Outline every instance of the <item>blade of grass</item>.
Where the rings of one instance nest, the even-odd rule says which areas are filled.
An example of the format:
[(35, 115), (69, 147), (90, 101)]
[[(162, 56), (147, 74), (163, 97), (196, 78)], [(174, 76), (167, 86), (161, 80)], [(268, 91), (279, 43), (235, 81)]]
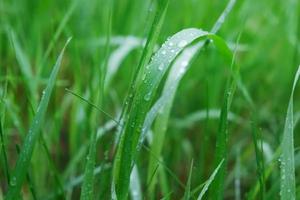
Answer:
[(293, 85), (289, 102), (286, 118), (283, 136), (281, 145), (282, 153), (281, 151), (280, 161), (280, 165), (281, 169), (280, 172), (281, 181), (280, 186), (280, 193), (281, 199), (285, 200), (288, 199), (296, 199), (295, 175), (294, 156), (294, 128), (293, 109), (293, 105), (294, 91), (300, 75), (300, 65), (295, 76)]
[(3, 168), (5, 176), (6, 176), (7, 181), (8, 185), (10, 181), (10, 175), (8, 163), (7, 154), (6, 150), (4, 137), (3, 132), (2, 121), (0, 116), (0, 136), (1, 148), (3, 156), (4, 166)]
[[(29, 184), (29, 188), (32, 195), (32, 198), (35, 200), (37, 200), (37, 197), (35, 189), (33, 184), (32, 179), (28, 171), (26, 174), (26, 179)], [(18, 155), (20, 154), (20, 147), (17, 143), (16, 147)]]
[(223, 158), (217, 167), (206, 182), (203, 187), (203, 188), (200, 193), (197, 199), (200, 200), (201, 200), (207, 191), (209, 187), (215, 178), (217, 174), (224, 162), (224, 160)]
[(22, 72), (24, 79), (24, 83), (29, 91), (28, 92), (31, 96), (31, 98), (33, 98), (33, 105), (35, 108), (37, 98), (34, 96), (37, 88), (37, 84), (35, 83), (35, 79), (33, 76), (33, 74), (30, 63), (25, 53), (21, 47), (21, 45), (20, 45), (16, 35), (14, 31), (12, 30), (11, 30), (9, 35), (11, 39), (12, 44), (13, 44), (17, 60), (19, 64), (21, 72)]
[[(199, 47), (202, 47), (203, 43), (199, 43), (199, 44), (186, 49), (177, 59), (172, 67), (167, 80), (164, 87), (162, 95), (158, 101), (155, 104), (147, 115), (143, 128), (142, 135), (141, 139), (143, 139), (151, 126), (156, 116), (158, 115), (155, 125), (154, 130), (155, 133), (153, 141), (152, 148), (153, 152), (159, 155), (161, 151), (163, 143), (171, 109), (174, 100), (175, 94), (181, 79), (188, 69), (190, 60), (194, 57)], [(228, 47), (224, 41), (218, 37), (214, 35), (207, 35), (207, 37), (211, 39), (215, 43), (217, 47), (225, 56), (228, 60), (231, 56), (231, 53)], [(150, 158), (149, 170), (153, 170), (153, 167), (156, 163)], [(154, 181), (149, 191), (149, 195), (154, 194), (152, 190), (156, 182)], [(140, 141), (141, 144), (143, 141)]]
[(188, 178), (187, 184), (185, 188), (185, 191), (183, 199), (188, 200), (191, 198), (191, 184), (192, 178), (193, 164), (193, 160), (192, 160), (190, 168), (190, 170)]
[(140, 200), (144, 199), (142, 197), (141, 185), (139, 176), (137, 166), (136, 164), (133, 168), (130, 179), (130, 189), (131, 199), (134, 200)]
[(125, 39), (124, 37), (124, 42), (120, 44), (120, 47), (113, 52), (112, 53), (109, 58), (107, 66), (108, 66), (105, 79), (105, 85), (106, 91), (113, 77), (120, 67), (122, 63), (123, 60), (129, 55), (132, 50), (140, 45), (139, 41), (136, 39), (132, 37), (126, 37)]
[(82, 96), (66, 88), (65, 89), (66, 91), (78, 98), (85, 102), (92, 107), (96, 109), (104, 114), (109, 118), (114, 121), (117, 125), (121, 126), (121, 124), (112, 116), (108, 113), (102, 109), (100, 108), (95, 104), (91, 102)]
[(80, 199), (83, 200), (90, 200), (94, 198), (93, 194), (94, 178), (94, 169), (96, 162), (96, 147), (97, 141), (96, 136), (97, 136), (96, 132), (91, 134), (89, 152), (87, 157), (86, 158), (86, 162), (84, 175), (84, 179), (83, 184), (81, 188), (81, 192)]
[(74, 12), (79, 1), (80, 0), (75, 0), (71, 2), (70, 6), (64, 16), (57, 28), (55, 32), (53, 37), (47, 47), (45, 54), (44, 54), (40, 64), (40, 67), (37, 69), (39, 70), (37, 74), (40, 75), (43, 71), (43, 67), (50, 54), (54, 47), (57, 41), (62, 33), (64, 29), (71, 17)]
[[(235, 77), (237, 77), (239, 73), (239, 68), (235, 65), (236, 49), (232, 57), (231, 66), (231, 73), (227, 80), (224, 97), (223, 104), (220, 116), (219, 129), (217, 135), (215, 158), (215, 167), (224, 159), (224, 165), (221, 166), (219, 170), (220, 171), (216, 177), (214, 182), (211, 188), (212, 198), (217, 200), (223, 198), (224, 186), (224, 182), (226, 171), (227, 161), (227, 157), (228, 151), (227, 153), (228, 131), (228, 113), (229, 113), (232, 101), (236, 88), (237, 83)], [(237, 39), (237, 45), (240, 38), (240, 34)]]
[[(129, 111), (133, 101), (134, 96), (135, 96), (137, 84), (140, 78), (139, 78), (143, 73), (145, 67), (149, 62), (150, 58), (152, 54), (159, 35), (162, 27), (169, 3), (169, 0), (164, 0), (156, 2), (159, 4), (153, 21), (148, 35), (147, 40), (137, 67), (134, 72), (129, 91), (126, 97), (125, 102), (122, 108), (122, 111), (120, 117), (120, 122), (124, 122), (127, 117), (127, 112)], [(123, 129), (119, 129), (116, 136), (116, 145), (119, 140)]]
[(14, 170), (11, 178), (9, 188), (5, 198), (7, 200), (12, 200), (17, 198), (21, 189), (26, 173), (30, 163), (35, 144), (39, 136), (40, 130), (42, 123), (44, 117), (48, 106), (51, 94), (55, 84), (55, 80), (57, 76), (65, 49), (71, 38), (69, 38), (61, 52), (52, 71), (46, 88), (43, 93), (43, 95), (36, 113), (29, 131), (26, 137), (18, 159)]
[[(164, 141), (166, 131), (170, 113), (172, 106), (175, 94), (180, 81), (185, 73), (188, 69), (191, 62), (197, 55), (200, 51), (204, 45), (209, 43), (209, 39), (204, 42), (200, 42), (193, 46), (188, 48), (178, 57), (173, 65), (166, 82), (163, 92), (162, 97), (164, 94), (167, 98), (167, 102), (163, 103), (159, 103), (160, 99), (156, 104), (161, 104), (160, 108), (156, 109), (161, 111), (156, 120), (154, 130), (154, 135), (153, 142), (151, 148), (155, 155), (159, 157), (161, 152)], [(235, 4), (235, 0), (230, 0), (226, 7), (215, 24), (212, 29), (212, 33), (216, 33), (220, 28), (228, 14), (231, 10)], [(153, 169), (156, 164), (154, 160), (150, 158), (148, 172), (148, 178), (149, 180), (149, 175)], [(154, 187), (156, 183), (156, 177), (155, 175), (154, 180), (150, 186), (149, 193), (149, 198), (152, 199)], [(156, 115), (152, 117), (154, 121)], [(150, 127), (152, 122), (147, 126)], [(223, 52), (227, 51), (229, 50), (225, 50)], [(226, 47), (222, 48), (226, 49)]]
[(157, 90), (158, 86), (171, 63), (184, 48), (187, 45), (197, 39), (204, 39), (209, 36), (209, 33), (198, 29), (190, 28), (191, 29), (186, 29), (179, 32), (170, 38), (154, 56), (152, 60), (144, 72), (137, 88), (136, 95), (133, 100), (132, 106), (128, 113), (128, 119), (126, 122), (119, 146), (115, 164), (114, 179), (116, 183), (116, 189), (118, 198), (126, 199), (127, 197), (129, 178), (137, 150), (140, 137), (143, 131), (142, 128), (149, 108)]

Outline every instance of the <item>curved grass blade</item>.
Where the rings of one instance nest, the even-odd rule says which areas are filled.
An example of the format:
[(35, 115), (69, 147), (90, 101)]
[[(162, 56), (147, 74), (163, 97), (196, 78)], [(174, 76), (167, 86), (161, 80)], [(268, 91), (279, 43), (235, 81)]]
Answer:
[(198, 39), (206, 39), (210, 34), (204, 31), (193, 28), (189, 29), (185, 29), (172, 36), (158, 51), (154, 56), (152, 60), (143, 73), (141, 81), (139, 81), (135, 96), (134, 96), (132, 105), (129, 111), (128, 110), (129, 115), (124, 128), (124, 131), (121, 138), (116, 159), (116, 166), (114, 174), (114, 178), (116, 185), (116, 191), (119, 199), (126, 199), (128, 190), (129, 178), (140, 138), (144, 122), (148, 111), (155, 96), (158, 87), (163, 77), (171, 63), (184, 48), (195, 40)]
[[(205, 120), (207, 118), (214, 120), (220, 119), (219, 118), (221, 111), (220, 109), (209, 109), (207, 110), (200, 110), (193, 113), (183, 118), (177, 119), (172, 119), (171, 121), (172, 125), (173, 125), (179, 128), (187, 128), (191, 127), (198, 122), (201, 121)], [(228, 115), (228, 120), (238, 124), (241, 124), (244, 120), (233, 112), (229, 112)]]
[(46, 112), (52, 91), (54, 87), (56, 78), (59, 70), (64, 52), (66, 47), (70, 40), (70, 37), (66, 43), (61, 52), (51, 73), (46, 89), (45, 89), (35, 116), (29, 131), (26, 137), (14, 170), (11, 178), (9, 188), (7, 194), (5, 198), (7, 200), (15, 200), (18, 196), (25, 178), (27, 170), (29, 166), (35, 144), (39, 136), (41, 125)]
[[(162, 27), (169, 3), (169, 0), (164, 0), (157, 2), (158, 4), (156, 13), (152, 24), (149, 32), (145, 46), (142, 53), (141, 58), (137, 67), (134, 72), (133, 78), (131, 82), (130, 88), (125, 100), (125, 104), (122, 108), (122, 111), (120, 117), (120, 122), (124, 122), (128, 112), (129, 111), (133, 101), (133, 99), (135, 95), (137, 84), (140, 80), (140, 75), (143, 74), (144, 69), (147, 64), (148, 64), (152, 54), (160, 32)], [(116, 135), (116, 140), (115, 145), (119, 141), (121, 133), (123, 129), (119, 129)]]
[(29, 91), (28, 91), (33, 99), (33, 106), (36, 106), (36, 102), (35, 104), (37, 98), (34, 96), (37, 88), (31, 67), (30, 63), (27, 56), (26, 55), (21, 46), (14, 31), (12, 29), (10, 32), (10, 36), (12, 43), (14, 47), (15, 52), (18, 63), (19, 63), (20, 69), (24, 78), (24, 83), (27, 87)]
[(281, 199), (285, 200), (288, 199), (292, 200), (296, 199), (295, 175), (294, 154), (294, 133), (293, 135), (294, 129), (293, 103), (294, 91), (300, 75), (300, 65), (295, 76), (291, 94), (288, 107), (285, 124), (281, 147), (282, 152), (280, 158), (280, 168), (281, 166), (280, 174), (281, 178), (280, 189), (280, 193)]
[(132, 50), (140, 45), (140, 41), (138, 39), (131, 37), (126, 37), (123, 42), (118, 49), (115, 50), (110, 56), (108, 60), (108, 66), (105, 79), (105, 86), (107, 89), (114, 75), (118, 70), (121, 65), (121, 64), (124, 59)]
[[(184, 51), (176, 60), (170, 72), (163, 91), (163, 96), (167, 98), (165, 103), (158, 102), (163, 100), (158, 100), (156, 104), (161, 104), (160, 112), (155, 123), (154, 132), (153, 142), (151, 146), (152, 151), (159, 157), (164, 141), (165, 134), (173, 101), (178, 85), (182, 77), (188, 69), (189, 64), (196, 55), (202, 48), (205, 44), (209, 43), (209, 39), (204, 42), (200, 42), (195, 45), (184, 50)], [(220, 29), (222, 24), (224, 23), (225, 19), (232, 9), (236, 1), (234, 0), (230, 0), (226, 7), (220, 16), (215, 24), (212, 29), (212, 33), (216, 33)], [(226, 44), (222, 44), (222, 40), (216, 38), (218, 37), (213, 37), (216, 45), (220, 48), (221, 52), (227, 54), (227, 56), (231, 57), (231, 53)], [(156, 164), (154, 160), (150, 158), (149, 166), (148, 171), (148, 178), (149, 180), (149, 175), (154, 168)], [(151, 186), (150, 185), (149, 193), (150, 197), (154, 192), (154, 187), (156, 183), (156, 178), (155, 176)], [(154, 121), (156, 115), (152, 117)], [(148, 128), (152, 125), (148, 124)]]
[[(146, 134), (156, 116), (157, 116), (154, 129), (154, 133), (155, 133), (152, 146), (152, 150), (155, 154), (155, 155), (159, 156), (162, 149), (162, 147), (168, 122), (171, 109), (177, 89), (181, 79), (188, 69), (190, 65), (189, 64), (194, 57), (197, 51), (203, 46), (202, 41), (196, 45), (188, 48), (178, 57), (173, 65), (166, 82), (163, 91), (161, 98), (157, 101), (147, 116), (143, 128), (143, 135)], [(207, 37), (211, 39), (215, 43), (217, 47), (227, 58), (231, 57), (231, 53), (228, 47), (224, 41), (217, 36), (208, 34)], [(154, 160), (150, 158), (148, 175), (153, 169), (156, 164)], [(154, 180), (148, 193), (153, 195), (153, 191), (151, 191), (156, 183)]]
[(219, 164), (212, 174), (206, 182), (198, 197), (198, 200), (201, 200), (207, 191), (210, 185), (213, 181), (216, 175), (223, 164), (224, 162), (224, 158)]

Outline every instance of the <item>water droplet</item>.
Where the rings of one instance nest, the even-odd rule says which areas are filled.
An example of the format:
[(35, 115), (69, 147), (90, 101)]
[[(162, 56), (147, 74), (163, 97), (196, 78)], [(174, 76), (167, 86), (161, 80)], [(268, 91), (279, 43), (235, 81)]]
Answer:
[(171, 43), (170, 41), (169, 46), (173, 46), (174, 45), (172, 41)]
[(131, 126), (133, 129), (135, 125), (134, 121), (131, 125)]
[(187, 45), (187, 41), (183, 40), (182, 40), (178, 43), (178, 47), (182, 47), (181, 48), (186, 46)]
[(184, 67), (186, 67), (188, 64), (188, 62), (186, 61), (184, 61), (180, 64)]
[(150, 92), (148, 93), (144, 96), (144, 100), (147, 101), (149, 101), (151, 96), (151, 93)]
[(166, 55), (166, 51), (164, 49), (162, 52), (163, 55)]
[(12, 177), (10, 181), (10, 186), (16, 186), (17, 179), (15, 178), (17, 177)]
[(146, 77), (147, 74), (145, 72), (144, 75), (142, 77), (142, 81), (144, 81)]
[(164, 68), (164, 64), (162, 63), (158, 66), (158, 70), (162, 71)]
[(179, 73), (179, 74), (183, 74), (185, 71), (185, 69), (184, 68), (180, 68)]

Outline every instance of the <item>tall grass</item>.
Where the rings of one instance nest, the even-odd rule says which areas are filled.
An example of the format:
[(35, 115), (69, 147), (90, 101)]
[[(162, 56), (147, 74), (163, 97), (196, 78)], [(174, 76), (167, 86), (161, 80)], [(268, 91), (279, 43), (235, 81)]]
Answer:
[[(295, 0), (280, 1), (264, 0), (242, 1), (230, 0), (226, 1), (194, 0), (175, 1), (163, 0), (79, 0), (69, 1), (47, 0), (41, 1), (23, 0), (0, 1), (0, 199), (116, 199), (120, 200), (163, 199), (282, 199), (286, 200), (297, 199), (300, 193), (299, 178), (300, 155), (298, 149), (300, 137), (296, 134), (299, 128), (299, 96), (296, 85), (300, 74), (300, 67), (293, 76), (294, 66), (299, 66), (299, 3)], [(74, 39), (66, 52), (65, 38), (71, 35)]]
[(36, 115), (33, 121), (30, 129), (26, 137), (14, 170), (10, 179), (9, 188), (5, 199), (9, 200), (18, 198), (27, 170), (29, 166), (34, 147), (39, 135), (42, 124), (43, 119), (45, 115), (46, 111), (55, 82), (61, 63), (64, 51), (66, 47), (70, 40), (68, 39), (58, 58), (51, 74), (49, 78), (47, 86), (43, 93)]

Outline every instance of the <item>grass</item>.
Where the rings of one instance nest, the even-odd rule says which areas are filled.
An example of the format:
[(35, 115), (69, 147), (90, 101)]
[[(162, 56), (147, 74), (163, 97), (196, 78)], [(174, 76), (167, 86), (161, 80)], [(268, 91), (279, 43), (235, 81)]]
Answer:
[(59, 56), (48, 81), (47, 87), (43, 92), (40, 103), (30, 129), (26, 137), (18, 159), (14, 170), (10, 179), (8, 192), (5, 198), (9, 200), (10, 199), (16, 199), (19, 195), (28, 167), (29, 169), (30, 162), (34, 148), (36, 142), (39, 136), (41, 125), (42, 127), (42, 122), (46, 112), (49, 102), (52, 91), (55, 84), (55, 80), (57, 76), (59, 69), (61, 65), (62, 58), (66, 45), (69, 43), (70, 39), (69, 39), (66, 44)]
[(296, 73), (294, 82), (288, 107), (286, 119), (281, 147), (282, 151), (280, 158), (281, 174), (280, 172), (281, 182), (281, 186), (280, 191), (281, 199), (296, 199), (296, 188), (295, 173), (294, 144), (294, 127), (293, 104), (294, 92), (300, 73), (300, 67), (299, 67)]
[[(87, 0), (34, 2), (30, 0), (0, 0), (0, 199), (116, 199), (120, 200), (163, 199), (281, 199), (286, 200), (297, 199), (300, 194), (299, 175), (300, 158), (299, 149), (299, 95), (297, 85), (299, 71), (295, 68), (300, 65), (299, 36), (300, 4), (295, 0), (277, 2), (270, 0), (237, 1), (151, 0)], [(66, 39), (72, 37), (72, 42)]]

